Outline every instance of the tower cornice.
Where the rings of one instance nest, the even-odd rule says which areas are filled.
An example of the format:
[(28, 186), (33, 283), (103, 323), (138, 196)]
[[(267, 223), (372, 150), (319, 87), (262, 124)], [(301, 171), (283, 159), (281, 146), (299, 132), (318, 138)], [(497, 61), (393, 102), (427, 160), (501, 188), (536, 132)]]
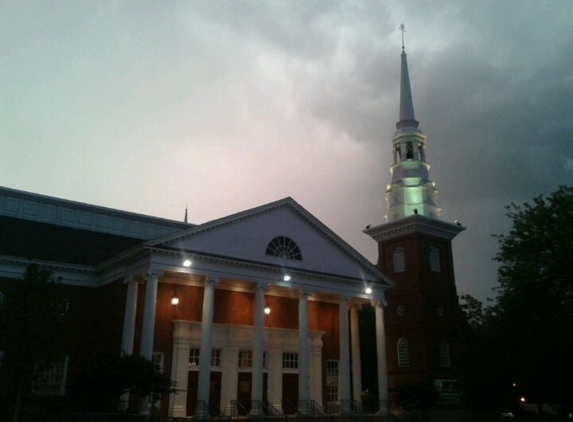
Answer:
[(414, 233), (418, 233), (439, 238), (445, 240), (450, 241), (466, 228), (464, 226), (426, 217), (421, 215), (415, 214), (399, 220), (371, 227), (362, 231), (378, 242), (385, 241)]

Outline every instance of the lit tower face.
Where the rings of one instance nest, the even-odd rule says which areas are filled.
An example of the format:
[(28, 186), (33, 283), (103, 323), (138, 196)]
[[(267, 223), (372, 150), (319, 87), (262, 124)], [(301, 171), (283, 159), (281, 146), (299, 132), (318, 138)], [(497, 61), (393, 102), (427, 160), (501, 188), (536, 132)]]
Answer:
[(418, 123), (415, 119), (406, 54), (403, 49), (401, 56), (400, 109), (400, 115), (392, 141), (393, 163), (390, 169), (393, 181), (387, 186), (386, 195), (387, 207), (386, 222), (391, 222), (399, 220), (414, 214), (417, 214), (432, 218), (439, 218), (441, 214), (441, 209), (437, 207), (435, 201), (437, 190), (434, 183), (429, 179), (429, 170), (430, 166), (426, 161), (426, 137), (418, 128)]

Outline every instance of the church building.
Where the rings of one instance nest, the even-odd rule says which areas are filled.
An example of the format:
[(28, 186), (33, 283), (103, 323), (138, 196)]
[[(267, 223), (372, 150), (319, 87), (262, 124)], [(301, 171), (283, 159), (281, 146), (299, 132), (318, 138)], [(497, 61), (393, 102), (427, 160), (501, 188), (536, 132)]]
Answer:
[(426, 159), (426, 137), (418, 127), (419, 123), (415, 118), (406, 54), (403, 47), (401, 58), (400, 106), (399, 118), (394, 135), (391, 140), (393, 163), (390, 168), (392, 179), (386, 190), (387, 209), (384, 224), (370, 227), (363, 231), (378, 243), (378, 267), (396, 283), (395, 287), (386, 293), (388, 305), (385, 309), (386, 346), (388, 361), (388, 378), (390, 395), (401, 386), (427, 382), (433, 382), (442, 404), (455, 404), (459, 401), (460, 391), (456, 368), (457, 345), (459, 325), (458, 314), (458, 301), (455, 282), (451, 240), (465, 228), (459, 224), (441, 221), (441, 210), (436, 204), (437, 189), (429, 176), (429, 165)]
[[(361, 397), (361, 368), (357, 309), (365, 303), (375, 306), (377, 344), (385, 344), (382, 307), (391, 281), (377, 268), (290, 197), (199, 225), (179, 222), (0, 187), (0, 293), (7, 296), (31, 263), (53, 270), (65, 286), (69, 306), (64, 316), (69, 322), (68, 340), (61, 348), (66, 357), (46, 374), (39, 374), (33, 393), (38, 396), (63, 395), (78, 372), (100, 353), (134, 353), (156, 362), (176, 383), (177, 392), (152, 405), (164, 416), (257, 415), (273, 413), (311, 415), (354, 412)], [(379, 380), (387, 380), (384, 348), (377, 356)], [(387, 413), (388, 391), (380, 388), (381, 413)], [(149, 403), (139, 403), (128, 410), (149, 413)]]

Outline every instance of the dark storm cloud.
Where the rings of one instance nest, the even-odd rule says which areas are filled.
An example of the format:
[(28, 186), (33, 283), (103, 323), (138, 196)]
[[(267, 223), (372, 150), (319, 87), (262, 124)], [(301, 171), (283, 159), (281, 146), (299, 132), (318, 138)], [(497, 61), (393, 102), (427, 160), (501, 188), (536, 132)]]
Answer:
[(573, 180), (573, 33), (571, 0), (544, 2), (443, 0), (439, 2), (401, 1), (250, 1), (238, 0), (191, 2), (159, 1), (92, 2), (27, 0), (0, 3), (0, 138), (2, 185), (81, 201), (179, 219), (187, 202), (193, 222), (201, 222), (286, 196), (292, 196), (371, 260), (375, 259), (376, 245), (361, 232), (365, 225), (383, 222), (385, 185), (389, 182), (390, 142), (399, 114), (400, 22), (406, 25), (406, 42), (416, 115), (422, 131), (428, 136), (428, 158), (446, 220), (459, 219), (469, 228), (453, 242), (459, 291), (484, 298), (495, 283), (495, 266), (491, 261), (498, 247), (490, 235), (508, 230), (503, 207), (510, 202), (523, 202)]

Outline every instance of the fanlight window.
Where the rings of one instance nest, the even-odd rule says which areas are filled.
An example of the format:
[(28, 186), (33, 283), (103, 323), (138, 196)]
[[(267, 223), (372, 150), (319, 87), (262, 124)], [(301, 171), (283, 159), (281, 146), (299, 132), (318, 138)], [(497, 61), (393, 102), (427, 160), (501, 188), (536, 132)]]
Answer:
[(410, 365), (410, 359), (408, 342), (406, 338), (400, 338), (397, 344), (398, 360), (398, 365), (401, 367), (409, 367)]
[(271, 240), (268, 245), (266, 251), (267, 255), (275, 256), (288, 259), (297, 260), (302, 260), (302, 255), (300, 250), (297, 244), (291, 239), (287, 237), (282, 236), (278, 236)]

